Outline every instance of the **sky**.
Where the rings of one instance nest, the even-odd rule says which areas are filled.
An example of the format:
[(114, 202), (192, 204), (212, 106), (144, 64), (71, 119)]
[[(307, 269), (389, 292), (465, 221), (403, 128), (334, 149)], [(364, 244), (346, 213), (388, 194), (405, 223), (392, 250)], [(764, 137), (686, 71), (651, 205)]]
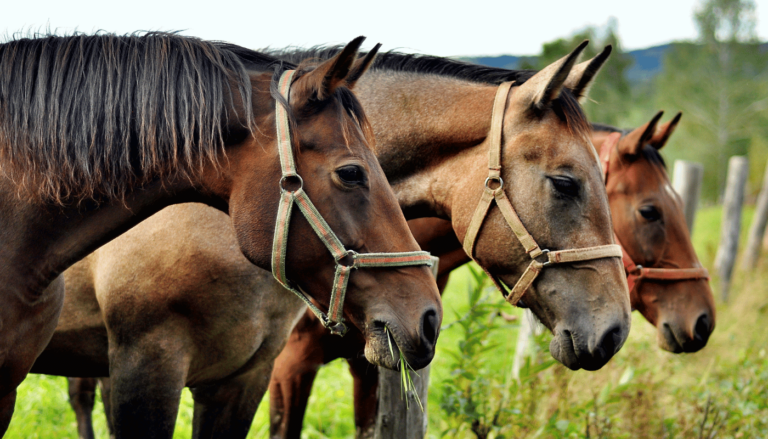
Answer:
[[(38, 0), (16, 1), (4, 0), (0, 17), (0, 32), (9, 35), (19, 31), (54, 30), (62, 34), (76, 30), (88, 33), (98, 30), (120, 33), (148, 30), (176, 31), (206, 39), (227, 41), (250, 48), (304, 46), (345, 43), (359, 35), (367, 35), (366, 48), (380, 41), (385, 51), (393, 49), (444, 56), (498, 55), (503, 54), (531, 55), (540, 52), (542, 43), (567, 36), (590, 25), (605, 26), (612, 17), (618, 21), (618, 31), (625, 49), (645, 48), (676, 40), (695, 39), (697, 33), (692, 16), (700, 0), (649, 0), (637, 1), (615, 0), (529, 0), (523, 1), (465, 0), (421, 1), (411, 0), (349, 1), (297, 0), (205, 1), (131, 0), (119, 2), (104, 0)], [(768, 40), (768, 0), (757, 0), (757, 35), (762, 42)]]

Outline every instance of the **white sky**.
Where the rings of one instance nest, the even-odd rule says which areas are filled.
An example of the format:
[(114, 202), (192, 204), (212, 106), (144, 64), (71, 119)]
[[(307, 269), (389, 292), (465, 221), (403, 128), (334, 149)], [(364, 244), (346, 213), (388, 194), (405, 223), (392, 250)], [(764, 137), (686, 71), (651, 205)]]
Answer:
[[(20, 30), (56, 29), (63, 32), (75, 29), (88, 33), (100, 29), (118, 33), (126, 33), (138, 30), (183, 30), (185, 34), (235, 43), (249, 48), (299, 46), (347, 42), (358, 35), (367, 35), (366, 48), (381, 41), (384, 50), (398, 49), (444, 56), (463, 55), (537, 54), (543, 42), (568, 35), (589, 25), (605, 26), (610, 16), (617, 19), (620, 36), (626, 49), (644, 48), (676, 40), (696, 38), (692, 15), (700, 0), (529, 0), (523, 1), (465, 0), (421, 1), (411, 0), (351, 1), (294, 0), (206, 1), (130, 0), (115, 3), (105, 0), (37, 0), (16, 1), (4, 0), (0, 10), (0, 33), (10, 34)], [(757, 0), (757, 32), (761, 41), (768, 40), (768, 0)]]

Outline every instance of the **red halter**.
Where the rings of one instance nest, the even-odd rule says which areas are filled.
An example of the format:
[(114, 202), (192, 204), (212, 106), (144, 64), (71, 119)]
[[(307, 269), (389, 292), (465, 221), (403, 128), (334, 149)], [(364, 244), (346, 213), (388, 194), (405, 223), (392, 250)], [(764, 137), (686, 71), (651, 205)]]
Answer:
[[(621, 246), (622, 252), (622, 260), (627, 276), (627, 281), (631, 298), (635, 289), (643, 280), (664, 281), (672, 282), (699, 279), (705, 279), (709, 282), (710, 278), (707, 270), (703, 267), (695, 268), (647, 268), (635, 263), (619, 240), (618, 236), (614, 233), (615, 240)], [(611, 150), (616, 148), (621, 137), (621, 133), (617, 132), (609, 135), (602, 145), (600, 152), (600, 160), (603, 170), (604, 178), (604, 182), (607, 186)]]

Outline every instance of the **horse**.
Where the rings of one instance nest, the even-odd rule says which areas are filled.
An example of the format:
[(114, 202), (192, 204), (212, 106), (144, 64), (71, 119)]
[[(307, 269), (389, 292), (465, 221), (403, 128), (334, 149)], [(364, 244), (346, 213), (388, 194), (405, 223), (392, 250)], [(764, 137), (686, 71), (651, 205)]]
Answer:
[[(146, 335), (166, 330), (164, 339), (188, 340), (181, 349), (166, 354), (168, 361), (151, 366), (152, 371), (168, 367), (174, 375), (193, 377), (189, 384), (196, 402), (195, 431), (196, 438), (226, 430), (228, 437), (238, 437), (223, 425), (249, 425), (260, 396), (254, 392), (240, 408), (234, 403), (246, 400), (238, 396), (228, 403), (222, 398), (236, 393), (235, 385), (243, 387), (247, 376), (265, 384), (278, 350), (264, 352), (250, 360), (251, 351), (231, 346), (246, 344), (220, 339), (231, 336), (225, 331), (208, 331), (189, 316), (208, 311), (211, 326), (219, 319), (234, 322), (246, 320), (245, 312), (262, 312), (235, 300), (244, 291), (255, 291), (254, 284), (246, 280), (218, 286), (179, 274), (179, 279), (154, 280), (131, 300), (148, 297), (157, 290), (158, 302), (140, 306), (133, 302), (130, 307), (144, 310), (142, 316), (125, 319), (124, 289), (134, 288), (132, 279), (145, 279), (156, 262), (148, 245), (132, 244), (133, 251), (122, 251), (118, 244), (100, 249), (90, 262), (86, 259), (81, 270), (74, 266), (67, 280), (71, 294), (71, 316), (77, 316), (77, 310), (89, 310), (95, 323), (103, 315), (101, 343), (85, 344), (84, 332), (62, 325), (34, 368), (36, 372), (74, 376), (102, 376), (120, 366), (114, 364), (115, 351)], [(607, 56), (573, 67), (583, 45), (567, 57), (517, 85), (501, 100), (504, 117), (495, 119), (504, 126), (503, 181), (511, 190), (515, 210), (532, 235), (552, 249), (594, 246), (613, 242), (599, 163), (584, 132), (586, 122), (573, 94), (562, 87), (568, 79), (588, 83)], [(411, 103), (439, 107), (447, 89), (464, 100), (454, 108), (459, 114), (442, 115), (436, 120), (390, 120), (390, 110), (399, 115), (401, 107), (379, 106), (371, 121), (377, 134), (397, 128), (404, 139), (377, 138), (377, 154), (389, 179), (407, 216), (450, 214), (453, 233), (465, 234), (483, 186), (482, 173), (488, 172), (490, 118), (497, 88), (436, 73), (432, 67), (407, 75), (395, 69), (382, 70), (374, 83), (386, 80), (388, 85), (364, 88), (370, 71), (355, 86), (361, 100), (373, 100), (391, 96), (408, 97)], [(559, 339), (554, 342), (553, 354), (573, 368), (600, 368), (622, 344), (628, 331), (629, 306), (622, 267), (617, 256), (579, 263), (592, 271), (566, 265), (545, 269), (523, 298), (525, 305), (533, 305), (549, 324), (561, 331), (572, 331), (584, 345), (561, 348)], [(516, 281), (532, 260), (495, 207), (479, 233), (473, 249), (479, 263), (501, 278)], [(215, 278), (238, 278), (236, 266), (225, 252), (230, 240), (223, 240), (220, 251), (211, 251), (219, 237), (177, 238), (170, 242), (172, 232), (155, 225), (136, 231), (136, 242), (154, 242), (163, 237), (163, 247), (189, 248), (189, 241), (205, 248), (173, 252), (196, 260), (194, 266), (214, 265)], [(188, 374), (186, 364), (172, 359), (204, 355), (215, 352), (211, 359), (237, 369), (245, 377), (231, 386), (214, 367), (206, 367), (207, 377)], [(287, 320), (289, 325), (272, 324), (273, 339), (287, 339), (301, 312)], [(600, 312), (579, 316), (565, 311), (579, 309), (590, 299), (605, 304)], [(137, 331), (133, 320), (140, 324), (150, 305), (157, 309), (149, 320), (157, 326)], [(410, 140), (423, 137), (421, 157), (410, 158), (417, 148)], [(224, 349), (214, 348), (215, 343), (199, 339), (217, 333)], [(218, 298), (215, 303), (200, 302), (201, 290)], [(567, 237), (549, 236), (548, 231), (558, 228), (568, 232)], [(465, 121), (461, 130), (446, 117), (456, 117)], [(167, 214), (174, 218), (191, 216), (191, 212)], [(362, 336), (352, 328), (344, 339)], [(266, 282), (262, 289), (281, 288), (273, 282)], [(94, 355), (92, 370), (86, 367), (89, 355)], [(80, 315), (66, 321), (87, 321)], [(341, 347), (347, 345), (337, 338), (333, 345)], [(112, 335), (118, 332), (126, 334), (125, 340)], [(80, 355), (74, 345), (83, 342)], [(217, 391), (221, 398), (205, 397)], [(168, 321), (187, 322), (182, 324), (168, 325)], [(95, 345), (100, 353), (88, 353)], [(552, 213), (541, 218), (536, 212)], [(457, 184), (457, 176), (468, 180)], [(110, 263), (96, 263), (105, 257)], [(167, 291), (171, 284), (179, 291)], [(64, 368), (67, 363), (80, 369)], [(74, 361), (63, 356), (75, 354)]]
[[(23, 38), (0, 44), (0, 237), (0, 298), (0, 433), (4, 434), (11, 419), (18, 386), (53, 335), (65, 299), (61, 273), (72, 264), (167, 205), (199, 201), (228, 214), (235, 239), (232, 243), (249, 263), (270, 271), (284, 284), (325, 306), (345, 292), (333, 279), (381, 251), (407, 252), (391, 256), (414, 258), (415, 265), (390, 270), (366, 269), (347, 277), (346, 306), (336, 299), (328, 325), (339, 331), (345, 317), (367, 335), (370, 360), (389, 368), (397, 364), (387, 350), (393, 343), (406, 361), (420, 367), (431, 361), (442, 313), (438, 292), (428, 264), (429, 257), (418, 249), (373, 152), (371, 130), (359, 102), (349, 90), (369, 67), (371, 58), (356, 59), (363, 37), (355, 39), (332, 58), (314, 68), (294, 65), (245, 48), (166, 33), (120, 36), (108, 34)], [(117, 421), (140, 438), (153, 414), (139, 397)], [(138, 386), (146, 371), (136, 370), (114, 379), (114, 388)], [(311, 217), (313, 224), (290, 215), (294, 203)]]
[[(658, 151), (664, 146), (680, 121), (682, 113), (658, 127), (661, 111), (649, 122), (633, 130), (622, 130), (606, 125), (592, 124), (592, 142), (603, 160), (606, 184), (616, 236), (633, 264), (625, 263), (626, 275), (635, 278), (629, 290), (633, 310), (637, 310), (658, 329), (658, 343), (661, 348), (674, 353), (695, 352), (704, 347), (715, 325), (715, 305), (707, 276), (694, 251), (686, 225), (680, 197), (671, 188), (664, 161)], [(316, 318), (307, 312), (297, 324), (286, 346), (276, 360), (270, 386), (270, 414), (272, 438), (298, 438), (314, 379), (320, 367), (338, 358), (347, 359), (354, 386), (355, 425), (359, 437), (371, 437), (375, 424), (377, 408), (378, 370), (366, 362), (359, 354), (360, 338), (349, 339), (343, 347), (322, 332)], [(439, 257), (438, 288), (443, 292), (451, 272), (469, 260), (448, 221), (436, 218), (423, 218), (409, 221), (409, 226), (421, 248)], [(671, 274), (683, 272), (678, 278), (639, 277), (633, 267), (640, 265), (647, 268), (667, 270)]]

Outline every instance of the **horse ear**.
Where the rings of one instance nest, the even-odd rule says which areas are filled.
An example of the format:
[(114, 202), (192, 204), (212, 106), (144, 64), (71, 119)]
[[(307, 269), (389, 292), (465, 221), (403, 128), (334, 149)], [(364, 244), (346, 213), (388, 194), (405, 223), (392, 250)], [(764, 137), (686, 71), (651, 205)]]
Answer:
[(586, 96), (597, 74), (612, 52), (612, 45), (607, 45), (600, 54), (589, 60), (578, 64), (572, 68), (565, 83), (565, 87), (570, 89), (576, 98), (580, 100)]
[(298, 82), (302, 91), (306, 92), (305, 96), (314, 96), (318, 101), (322, 101), (330, 97), (339, 86), (346, 84), (346, 80), (349, 75), (357, 56), (357, 52), (365, 39), (364, 35), (356, 38), (346, 45), (342, 51), (332, 58), (318, 65), (315, 69), (301, 77)]
[(378, 42), (371, 51), (366, 54), (364, 58), (356, 60), (349, 74), (346, 79), (346, 84), (349, 89), (353, 89), (356, 83), (359, 79), (370, 67), (373, 63), (381, 46)]
[(637, 128), (622, 138), (618, 147), (621, 154), (629, 156), (634, 156), (640, 153), (645, 144), (650, 142), (656, 132), (656, 127), (660, 118), (662, 117), (664, 111), (659, 111), (652, 119), (651, 121), (642, 126)]
[(586, 40), (568, 55), (553, 63), (541, 70), (521, 85), (515, 93), (515, 96), (527, 103), (528, 107), (536, 111), (540, 112), (548, 108), (552, 101), (559, 96), (564, 86), (569, 74), (580, 54), (588, 44), (588, 40)]
[(661, 149), (666, 143), (671, 135), (674, 131), (682, 116), (682, 112), (679, 112), (673, 119), (665, 124), (661, 125), (657, 130), (655, 134), (650, 141), (650, 145), (657, 149)]

